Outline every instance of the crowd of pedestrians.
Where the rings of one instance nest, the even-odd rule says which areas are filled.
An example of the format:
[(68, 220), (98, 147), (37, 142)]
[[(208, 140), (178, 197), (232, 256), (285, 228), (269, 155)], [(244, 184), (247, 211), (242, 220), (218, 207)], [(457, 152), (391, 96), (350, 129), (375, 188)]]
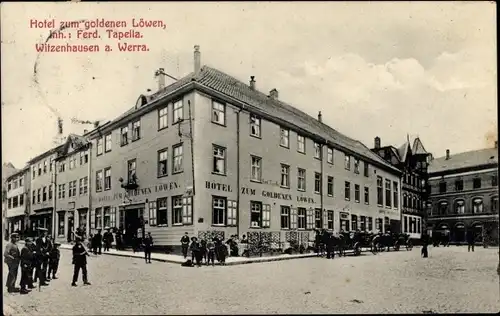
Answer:
[[(231, 236), (224, 244), (223, 238), (216, 237), (200, 240), (196, 237), (189, 237), (187, 231), (184, 236), (180, 240), (181, 244), (182, 254), (186, 261), (181, 266), (194, 266), (201, 267), (203, 264), (215, 266), (215, 259), (221, 265), (225, 265), (227, 256), (240, 256), (240, 249), (244, 249), (248, 243), (245, 234), (240, 241), (236, 235)], [(191, 259), (188, 259), (188, 251), (191, 255)], [(242, 255), (246, 254), (244, 250), (241, 254)], [(243, 247), (239, 247), (240, 243)]]

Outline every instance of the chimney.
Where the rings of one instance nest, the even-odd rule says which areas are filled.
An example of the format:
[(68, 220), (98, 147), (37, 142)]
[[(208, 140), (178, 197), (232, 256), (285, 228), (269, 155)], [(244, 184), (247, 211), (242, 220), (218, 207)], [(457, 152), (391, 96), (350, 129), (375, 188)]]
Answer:
[(279, 94), (278, 93), (277, 88), (276, 90), (275, 88), (271, 90), (269, 96), (270, 98), (274, 100), (278, 99)]
[(450, 158), (450, 150), (448, 149), (446, 149), (446, 160), (449, 160)]
[(321, 111), (319, 111), (318, 116), (318, 121), (321, 122), (322, 122), (322, 116)]
[(379, 149), (381, 146), (381, 141), (380, 137), (376, 136), (378, 137), (375, 137), (374, 141), (374, 145), (375, 149)]
[(158, 81), (158, 89), (159, 91), (163, 89), (165, 86), (165, 73), (164, 68), (159, 68), (157, 73)]
[(255, 90), (255, 76), (251, 76), (250, 79), (251, 77), (250, 84), (250, 88), (253, 90)]
[(199, 52), (200, 47), (199, 45), (195, 45), (194, 48), (194, 71), (196, 75), (199, 74), (201, 67), (201, 57), (200, 50)]

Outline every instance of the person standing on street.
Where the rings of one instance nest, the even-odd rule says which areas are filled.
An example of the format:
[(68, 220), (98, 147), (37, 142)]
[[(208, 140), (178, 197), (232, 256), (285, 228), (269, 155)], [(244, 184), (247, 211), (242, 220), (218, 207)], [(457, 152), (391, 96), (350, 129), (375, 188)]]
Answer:
[(47, 274), (48, 262), (51, 248), (50, 250), (51, 243), (47, 236), (47, 229), (41, 229), (42, 235), (36, 240), (36, 244), (38, 261), (37, 269), (38, 271), (37, 276), (40, 280), (39, 281), (42, 286), (49, 285), (45, 282), (49, 280), (47, 280)]
[(215, 244), (214, 239), (208, 241), (207, 246), (208, 253), (206, 263), (208, 266), (211, 262), (212, 266), (214, 266), (215, 258)]
[(52, 279), (57, 279), (56, 274), (57, 274), (60, 258), (60, 251), (59, 249), (60, 243), (55, 242), (53, 247), (50, 253), (49, 264), (48, 273), (48, 277), (49, 279), (52, 274)]
[(10, 237), (10, 242), (6, 246), (4, 253), (5, 262), (8, 267), (8, 274), (6, 284), (7, 289), (10, 294), (16, 291), (15, 286), (16, 281), (17, 277), (19, 264), (20, 264), (21, 256), (17, 243), (18, 233), (12, 233)]
[(472, 252), (474, 252), (474, 248), (475, 238), (474, 234), (472, 230), (469, 230), (467, 233), (468, 253), (469, 252), (470, 252), (472, 248)]
[(32, 275), (32, 269), (34, 261), (34, 257), (31, 245), (32, 245), (32, 241), (29, 237), (25, 241), (25, 247), (22, 248), (21, 253), (21, 262), (20, 260), (21, 269), (20, 294), (28, 294), (30, 289), (34, 288), (33, 283), (31, 279)]
[(80, 238), (76, 238), (76, 243), (72, 249), (74, 270), (72, 283), (70, 284), (73, 286), (77, 286), (76, 282), (77, 282), (80, 269), (82, 270), (82, 274), (84, 285), (92, 285), (88, 281), (87, 266), (86, 268), (87, 262), (87, 256), (89, 256), (88, 252), (83, 245)]
[(108, 227), (106, 227), (106, 231), (103, 235), (104, 249), (105, 252), (110, 250), (113, 240), (113, 235), (110, 231), (110, 228)]
[(184, 257), (185, 260), (187, 257), (189, 247), (190, 239), (188, 233), (189, 232), (185, 232), (185, 235), (181, 238), (180, 242), (181, 242), (182, 249), (182, 253)]
[(430, 241), (429, 236), (425, 233), (423, 233), (421, 238), (423, 246), (422, 245), (421, 256), (424, 258), (428, 258), (428, 245)]
[(153, 245), (153, 239), (150, 232), (148, 232), (143, 240), (143, 244), (145, 256), (145, 259), (146, 263), (151, 263), (151, 252)]
[(102, 245), (103, 237), (102, 239), (101, 229), (98, 229), (97, 235), (96, 233), (94, 236), (94, 254), (97, 255), (97, 254), (101, 255), (102, 253)]

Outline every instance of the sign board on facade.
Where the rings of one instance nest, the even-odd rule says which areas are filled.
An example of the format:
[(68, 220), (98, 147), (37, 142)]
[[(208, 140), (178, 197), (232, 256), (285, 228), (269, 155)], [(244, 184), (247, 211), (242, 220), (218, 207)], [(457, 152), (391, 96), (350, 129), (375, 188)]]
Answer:
[[(290, 201), (294, 200), (292, 195), (288, 193), (273, 192), (265, 190), (261, 190), (263, 191), (260, 191), (262, 197), (281, 200)], [(313, 198), (301, 196), (296, 196), (296, 201), (298, 202), (309, 203), (314, 204), (315, 202)], [(241, 195), (256, 195), (256, 190), (250, 188), (242, 187), (240, 191)]]
[(122, 200), (128, 197), (138, 196), (150, 194), (154, 192), (164, 192), (172, 190), (179, 188), (179, 185), (175, 182), (169, 182), (169, 183), (154, 185), (156, 186), (134, 189), (136, 190), (131, 190), (125, 193), (116, 193), (112, 195), (98, 197), (98, 202), (117, 200)]

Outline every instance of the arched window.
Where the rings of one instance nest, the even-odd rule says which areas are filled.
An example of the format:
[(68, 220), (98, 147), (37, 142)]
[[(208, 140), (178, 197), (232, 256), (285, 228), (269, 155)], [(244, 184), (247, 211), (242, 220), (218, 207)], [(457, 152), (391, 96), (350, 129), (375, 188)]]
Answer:
[(439, 215), (443, 215), (447, 214), (448, 204), (448, 203), (449, 202), (443, 201), (439, 203), (439, 207), (438, 209), (439, 211)]
[(491, 200), (491, 212), (495, 214), (498, 213), (498, 205), (499, 207), (498, 197), (492, 197)]
[(474, 198), (472, 201), (472, 206), (473, 212), (474, 214), (478, 213), (482, 213), (483, 211), (483, 202), (482, 198)]
[(465, 212), (465, 204), (464, 200), (459, 200), (455, 201), (455, 213), (458, 214), (464, 214)]

